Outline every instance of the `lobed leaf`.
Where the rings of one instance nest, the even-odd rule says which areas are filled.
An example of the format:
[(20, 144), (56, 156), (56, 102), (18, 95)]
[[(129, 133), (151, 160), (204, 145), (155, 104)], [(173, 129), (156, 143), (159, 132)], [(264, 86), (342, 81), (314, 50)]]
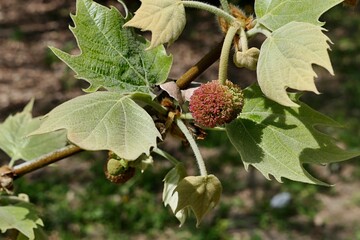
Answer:
[(188, 207), (190, 207), (195, 214), (197, 221), (197, 226), (199, 226), (204, 216), (212, 209), (217, 205), (219, 201), (221, 196), (222, 188), (221, 183), (217, 177), (213, 175), (209, 175), (207, 176), (189, 176), (182, 179), (178, 184), (175, 190), (178, 194), (178, 204), (175, 213)]
[(152, 119), (148, 113), (134, 102), (129, 96), (125, 96), (117, 92), (97, 92), (81, 96), (70, 100), (53, 109), (51, 112), (46, 115), (40, 128), (31, 134), (39, 134), (64, 129), (67, 131), (67, 136), (70, 141), (81, 148), (88, 150), (110, 150), (120, 157), (129, 160), (134, 160), (144, 153), (150, 155), (150, 147), (155, 147), (157, 137), (162, 138), (156, 127)]
[(144, 31), (148, 30), (152, 32), (152, 37), (151, 44), (149, 48), (150, 49), (162, 44), (166, 43), (170, 44), (176, 40), (182, 32), (185, 26), (186, 22), (185, 9), (181, 1), (182, 0), (141, 0), (142, 3), (139, 9), (135, 12), (135, 16), (128, 22), (123, 26), (127, 26), (139, 28)]
[(257, 70), (258, 81), (262, 90), (267, 97), (285, 106), (297, 106), (297, 104), (290, 100), (285, 89), (290, 88), (298, 90), (311, 91), (318, 93), (317, 89), (314, 82), (314, 78), (316, 74), (312, 68), (312, 64), (316, 64), (324, 67), (333, 75), (333, 71), (328, 52), (329, 46), (327, 42), (329, 40), (327, 36), (322, 33), (322, 28), (308, 23), (296, 22), (292, 22), (274, 31), (264, 42), (261, 47)]
[(312, 176), (304, 169), (303, 164), (324, 164), (346, 160), (360, 155), (360, 152), (349, 152), (340, 148), (334, 143), (334, 139), (314, 127), (321, 126), (341, 127), (338, 123), (316, 111), (298, 100), (298, 95), (291, 98), (301, 106), (297, 108), (284, 107), (268, 99), (263, 96), (259, 87), (255, 85), (244, 90), (245, 100), (243, 111), (237, 119), (225, 127), (230, 140), (239, 153), (246, 169), (251, 165), (258, 169), (267, 179), (271, 174), (277, 181), (281, 182), (281, 178), (285, 178), (296, 181), (308, 183), (327, 185)]
[(263, 25), (270, 30), (273, 31), (293, 21), (310, 23), (318, 26), (322, 26), (324, 24), (318, 20), (320, 16), (331, 8), (340, 3), (344, 0), (328, 0), (324, 1), (302, 0), (255, 0), (255, 12), (259, 23)]
[(31, 160), (65, 146), (67, 141), (65, 132), (61, 131), (53, 133), (49, 133), (35, 136), (28, 136), (30, 133), (39, 128), (41, 123), (39, 118), (32, 118), (31, 112), (33, 107), (33, 99), (27, 105), (22, 112), (18, 113), (13, 116), (9, 116), (4, 122), (0, 124), (0, 148), (11, 157), (12, 161), (15, 161), (20, 159), (25, 160)]
[(33, 205), (25, 202), (19, 203), (12, 205), (0, 206), (0, 229), (2, 233), (6, 232), (8, 230), (13, 229), (17, 230), (24, 235), (30, 240), (35, 240), (35, 231), (41, 226), (43, 226), (43, 222), (38, 216), (34, 209)]
[(71, 68), (77, 73), (77, 78), (82, 78), (91, 84), (85, 91), (93, 92), (103, 87), (108, 90), (126, 93), (138, 92), (151, 93), (151, 89), (152, 85), (163, 83), (167, 78), (172, 62), (172, 57), (167, 55), (163, 46), (159, 46), (149, 51), (145, 51), (149, 44), (144, 38), (136, 34), (130, 29), (126, 29), (122, 27), (126, 20), (119, 12), (118, 10), (112, 7), (110, 9), (90, 0), (77, 0), (76, 8), (77, 6), (76, 15), (72, 16), (75, 26), (70, 28), (76, 38), (79, 47), (82, 52), (78, 55), (71, 55), (55, 48), (50, 48), (54, 53)]

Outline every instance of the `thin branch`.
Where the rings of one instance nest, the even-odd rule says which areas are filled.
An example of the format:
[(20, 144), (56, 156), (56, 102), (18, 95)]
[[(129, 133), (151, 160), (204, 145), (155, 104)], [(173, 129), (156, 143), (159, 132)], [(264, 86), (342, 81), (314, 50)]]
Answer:
[(215, 62), (219, 59), (223, 43), (223, 41), (219, 43), (198, 62), (193, 66), (179, 78), (176, 82), (176, 83), (180, 89), (184, 89), (194, 80)]
[(74, 145), (70, 145), (55, 151), (42, 156), (36, 159), (29, 161), (23, 163), (15, 166), (12, 169), (13, 178), (16, 179), (26, 174), (34, 171), (50, 164), (51, 164), (68, 157), (80, 152), (84, 150)]

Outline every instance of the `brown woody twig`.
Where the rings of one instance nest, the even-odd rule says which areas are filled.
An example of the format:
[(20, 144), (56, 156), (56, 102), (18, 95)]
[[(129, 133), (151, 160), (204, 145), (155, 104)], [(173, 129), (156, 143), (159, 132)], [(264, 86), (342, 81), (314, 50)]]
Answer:
[(73, 155), (79, 152), (83, 151), (84, 150), (80, 148), (77, 146), (73, 145), (69, 145), (65, 147), (45, 155), (33, 160), (25, 162), (21, 164), (14, 166), (12, 170), (13, 178), (15, 179), (20, 177), (28, 173), (36, 170), (53, 163)]
[(195, 79), (209, 67), (216, 61), (218, 60), (220, 56), (223, 43), (223, 41), (219, 43), (198, 62), (182, 75), (176, 82), (176, 83), (180, 89), (184, 89)]

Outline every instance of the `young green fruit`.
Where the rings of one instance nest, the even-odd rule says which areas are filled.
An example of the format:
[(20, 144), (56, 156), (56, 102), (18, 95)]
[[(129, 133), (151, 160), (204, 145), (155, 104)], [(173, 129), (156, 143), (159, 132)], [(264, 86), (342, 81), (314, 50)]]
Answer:
[(108, 160), (107, 165), (107, 170), (109, 174), (114, 175), (114, 176), (119, 174), (123, 172), (127, 169), (128, 165), (124, 160), (119, 160), (111, 158), (111, 159)]
[(202, 85), (196, 90), (194, 92), (190, 99), (189, 109), (196, 123), (202, 126), (211, 128), (229, 123), (236, 118), (241, 111), (243, 106), (243, 96), (241, 88), (228, 80), (227, 80), (223, 86), (217, 79)]
[(118, 159), (110, 158), (107, 162), (107, 163), (104, 170), (106, 178), (110, 181), (114, 183), (124, 183), (126, 182), (134, 176), (135, 172), (135, 168), (131, 167), (128, 166), (128, 162), (127, 161), (123, 159), (119, 160)]

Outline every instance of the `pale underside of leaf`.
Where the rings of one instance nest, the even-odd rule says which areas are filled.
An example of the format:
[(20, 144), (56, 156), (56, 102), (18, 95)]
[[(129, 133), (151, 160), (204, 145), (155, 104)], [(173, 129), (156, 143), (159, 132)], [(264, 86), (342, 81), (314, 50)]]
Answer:
[(217, 177), (213, 175), (209, 175), (207, 176), (190, 176), (186, 177), (180, 181), (175, 190), (178, 192), (178, 196), (179, 198), (177, 207), (175, 213), (189, 206), (193, 211), (196, 217), (198, 227), (204, 216), (217, 205), (219, 201), (221, 196), (222, 188), (221, 183)]
[(317, 130), (315, 127), (320, 125), (327, 126), (340, 127), (338, 123), (316, 111), (292, 97), (301, 107), (295, 108), (284, 107), (263, 97), (258, 87), (254, 86), (245, 90), (245, 102), (243, 111), (238, 119), (226, 126), (227, 133), (232, 143), (240, 154), (246, 168), (251, 165), (257, 168), (267, 179), (271, 174), (277, 181), (281, 182), (281, 178), (285, 178), (296, 181), (315, 184), (325, 184), (312, 176), (304, 169), (303, 164), (323, 164), (342, 161), (358, 156), (360, 152), (351, 152), (341, 149), (334, 144), (334, 139)]
[(76, 27), (70, 27), (82, 52), (78, 55), (71, 55), (55, 48), (50, 49), (71, 68), (77, 73), (76, 77), (88, 81), (91, 85), (84, 91), (93, 92), (101, 88), (105, 88), (111, 91), (116, 91), (126, 93), (139, 92), (150, 93), (152, 85), (159, 84), (165, 81), (169, 73), (172, 62), (172, 57), (167, 55), (163, 46), (158, 47), (149, 51), (144, 51), (149, 44), (145, 39), (137, 35), (130, 29), (123, 28), (125, 20), (117, 9), (104, 7), (90, 0), (78, 0), (76, 15), (71, 16)]
[(65, 129), (69, 140), (80, 147), (87, 150), (110, 150), (122, 158), (130, 160), (134, 160), (144, 153), (149, 155), (151, 147), (155, 147), (157, 137), (161, 138), (160, 134), (156, 128), (152, 119), (147, 112), (128, 97), (116, 92), (97, 92), (75, 98), (57, 107), (47, 114), (40, 128), (32, 134), (55, 131), (61, 129)]
[(124, 26), (134, 27), (142, 29), (144, 31), (151, 31), (152, 33), (151, 45), (150, 45), (149, 49), (153, 48), (161, 44), (168, 43), (170, 44), (176, 40), (182, 32), (185, 26), (186, 22), (185, 9), (183, 5), (180, 0), (141, 0), (142, 3), (140, 7), (136, 12), (134, 17), (128, 22)]
[(266, 96), (271, 99), (285, 106), (299, 106), (290, 99), (287, 94), (286, 89), (291, 88), (296, 90), (318, 92), (313, 79), (317, 76), (313, 69), (312, 64), (316, 64), (323, 67), (333, 74), (333, 71), (328, 52), (329, 46), (328, 41), (328, 37), (322, 33), (322, 28), (308, 23), (296, 22), (292, 22), (273, 32), (270, 37), (265, 40), (261, 48), (258, 64), (257, 73), (259, 85)]
[(324, 1), (302, 0), (256, 0), (255, 3), (255, 12), (259, 23), (260, 23), (270, 30), (273, 31), (293, 21), (303, 22), (307, 22), (316, 25), (321, 26), (324, 24), (318, 20), (320, 16), (331, 8), (340, 3), (344, 0), (328, 0)]

